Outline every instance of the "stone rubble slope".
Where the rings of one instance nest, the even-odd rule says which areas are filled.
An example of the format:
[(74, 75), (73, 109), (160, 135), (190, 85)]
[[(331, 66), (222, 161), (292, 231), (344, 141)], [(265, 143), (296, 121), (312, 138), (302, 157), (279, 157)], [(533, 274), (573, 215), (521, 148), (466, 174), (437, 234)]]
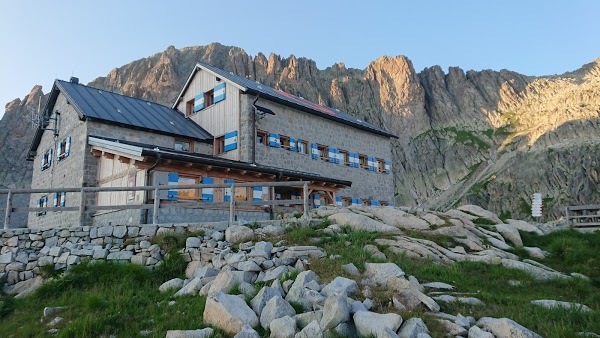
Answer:
[[(474, 318), (442, 313), (440, 303), (458, 302), (480, 306), (486, 305), (478, 298), (450, 295), (453, 285), (432, 281), (421, 283), (393, 263), (365, 263), (362, 271), (350, 263), (343, 267), (351, 278), (337, 276), (325, 284), (310, 267), (311, 260), (334, 259), (316, 245), (290, 246), (275, 238), (285, 232), (284, 227), (311, 226), (322, 224), (321, 216), (333, 220), (371, 220), (352, 228), (378, 232), (391, 226), (395, 231), (385, 231), (385, 238), (376, 239), (374, 243), (386, 247), (390, 251), (449, 264), (466, 260), (497, 264), (520, 269), (541, 280), (570, 277), (532, 260), (521, 260), (503, 247), (512, 248), (513, 242), (495, 226), (480, 227), (472, 222), (480, 217), (471, 215), (475, 212), (495, 219), (488, 211), (470, 207), (444, 213), (411, 210), (389, 207), (322, 207), (312, 211), (309, 219), (291, 219), (263, 224), (257, 228), (241, 225), (229, 227), (225, 224), (202, 225), (202, 236), (189, 235), (181, 252), (188, 264), (185, 279), (175, 278), (164, 283), (158, 288), (160, 292), (173, 292), (174, 297), (194, 297), (201, 295), (208, 297), (202, 319), (205, 323), (237, 337), (256, 337), (258, 329), (269, 329), (272, 337), (322, 337), (333, 333), (351, 337), (372, 335), (376, 337), (429, 337), (429, 330), (420, 317), (404, 319), (396, 313), (377, 313), (374, 304), (374, 290), (383, 289), (390, 293), (389, 306), (396, 311), (424, 310), (430, 316), (436, 317), (449, 334), (478, 337), (511, 337), (516, 334), (525, 337), (539, 337), (535, 333), (508, 319), (483, 318), (478, 321)], [(39, 232), (29, 229), (5, 231), (1, 237), (0, 268), (7, 290), (13, 293), (31, 289), (29, 283), (41, 283), (39, 272), (41, 264), (53, 264), (56, 269), (65, 269), (84, 260), (115, 260), (140, 264), (152, 268), (160, 264), (167, 253), (157, 245), (149, 242), (154, 235), (168, 233), (181, 233), (200, 229), (191, 224), (186, 226), (170, 225), (161, 226), (81, 228), (46, 230)], [(453, 239), (453, 247), (448, 248), (420, 237), (443, 235)], [(585, 311), (586, 305), (541, 300), (536, 303), (542, 306), (571, 306)], [(213, 331), (211, 330), (169, 331), (172, 337), (203, 335)], [(334, 235), (350, 224), (330, 224), (323, 233)], [(520, 229), (528, 227), (520, 223)]]

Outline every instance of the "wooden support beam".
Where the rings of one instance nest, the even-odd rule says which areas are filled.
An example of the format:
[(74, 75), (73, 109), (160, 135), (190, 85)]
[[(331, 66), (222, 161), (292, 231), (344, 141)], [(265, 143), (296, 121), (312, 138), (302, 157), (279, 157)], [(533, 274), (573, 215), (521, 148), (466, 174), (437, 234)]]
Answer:
[(102, 155), (102, 151), (97, 150), (93, 149), (92, 148), (91, 152), (94, 157), (101, 157)]

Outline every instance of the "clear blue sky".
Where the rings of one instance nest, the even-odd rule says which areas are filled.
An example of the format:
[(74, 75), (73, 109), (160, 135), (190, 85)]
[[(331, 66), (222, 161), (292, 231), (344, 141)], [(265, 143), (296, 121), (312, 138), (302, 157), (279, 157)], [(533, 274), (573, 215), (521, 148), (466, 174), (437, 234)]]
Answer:
[(364, 69), (370, 62), (383, 55), (405, 55), (411, 59), (417, 71), (437, 64), (446, 70), (450, 66), (459, 66), (464, 69), (508, 69), (529, 75), (557, 74), (576, 69), (600, 56), (600, 1), (593, 0), (547, 1), (506, 0), (498, 1), (473, 0), (405, 1), (281, 1), (156, 1), (150, 0), (56, 1), (26, 1), (0, 0), (0, 46), (0, 101), (2, 105), (17, 97), (23, 98), (35, 84), (43, 85), (44, 92), (48, 92), (55, 78), (67, 79), (73, 75), (85, 83), (131, 61), (162, 51), (171, 44), (178, 48), (215, 42), (241, 47), (250, 55), (276, 53), (286, 57), (292, 54), (313, 59), (321, 69), (340, 61), (351, 67)]

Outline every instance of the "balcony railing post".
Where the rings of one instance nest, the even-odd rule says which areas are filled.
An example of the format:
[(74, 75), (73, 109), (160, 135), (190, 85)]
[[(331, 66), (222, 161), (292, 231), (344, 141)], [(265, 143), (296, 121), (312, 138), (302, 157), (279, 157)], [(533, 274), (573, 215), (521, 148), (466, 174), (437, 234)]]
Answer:
[(81, 202), (80, 200), (79, 217), (79, 224), (82, 228), (84, 226), (85, 222), (85, 209), (86, 205), (85, 196), (85, 192), (84, 188), (81, 188), (80, 191), (80, 196)]
[(9, 191), (7, 195), (6, 208), (4, 224), (4, 229), (9, 229), (10, 225), (11, 214), (12, 210), (12, 191)]
[(304, 183), (303, 188), (303, 217), (305, 218), (307, 217), (308, 203), (308, 183)]
[(160, 191), (158, 181), (155, 186), (154, 195), (153, 211), (152, 224), (156, 226), (159, 222), (159, 218), (160, 198)]

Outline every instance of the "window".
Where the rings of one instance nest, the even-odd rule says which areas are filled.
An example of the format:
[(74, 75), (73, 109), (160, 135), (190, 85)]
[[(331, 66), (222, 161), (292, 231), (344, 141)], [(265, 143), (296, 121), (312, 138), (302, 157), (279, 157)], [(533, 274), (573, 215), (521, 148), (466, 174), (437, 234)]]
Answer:
[[(43, 196), (37, 201), (37, 206), (38, 208), (42, 207), (45, 208), (47, 207), (48, 197), (47, 195)], [(46, 215), (46, 211), (38, 211), (37, 214), (38, 218), (40, 216)]]
[(52, 160), (52, 148), (50, 148), (42, 154), (41, 169), (42, 171), (49, 168), (51, 166)]
[(298, 151), (299, 153), (308, 154), (308, 141), (300, 141), (298, 144)]
[(368, 163), (368, 159), (366, 155), (360, 155), (359, 153), (359, 164), (361, 168), (366, 169), (368, 170), (369, 168)]
[[(178, 189), (178, 193), (177, 195), (178, 199), (187, 200), (194, 200), (198, 198), (198, 189)], [(197, 184), (198, 181), (196, 177), (184, 176), (180, 175), (178, 179), (178, 185), (190, 185)]]
[(178, 151), (189, 152), (193, 151), (192, 150), (192, 144), (188, 141), (179, 140), (175, 140), (175, 145), (174, 149)]
[(328, 161), (328, 147), (323, 145), (318, 144), (317, 147), (319, 155), (320, 158), (325, 161)]
[(290, 150), (290, 138), (287, 136), (280, 135), (280, 143), (282, 148)]
[(365, 198), (366, 199), (361, 199), (362, 205), (363, 206), (371, 206), (371, 202), (370, 200)]
[(204, 106), (205, 108), (209, 106), (214, 104), (214, 90), (212, 89), (204, 93)]
[(342, 206), (347, 207), (352, 205), (352, 199), (349, 197), (342, 197)]
[(380, 205), (383, 206), (388, 206), (388, 202), (386, 201), (379, 201)]
[(54, 193), (54, 198), (53, 207), (65, 207), (66, 205), (66, 192), (61, 192), (63, 193)]
[(237, 187), (235, 188), (234, 199), (236, 201), (247, 201), (248, 199), (248, 189), (251, 189), (247, 187)]
[(192, 99), (186, 102), (186, 117), (188, 117), (194, 114), (194, 99)]
[(268, 144), (268, 132), (260, 130), (257, 130), (256, 138), (256, 142), (257, 144), (261, 144), (267, 146)]
[(377, 167), (377, 172), (385, 172), (385, 161), (382, 159), (377, 159), (376, 163)]
[(348, 166), (349, 164), (349, 155), (348, 151), (344, 150), (339, 150), (341, 164)]
[(216, 138), (215, 137), (214, 146), (214, 154), (216, 155), (224, 153), (225, 143), (225, 139), (224, 135)]
[(71, 142), (71, 138), (70, 136), (65, 138), (57, 144), (57, 160), (60, 161), (69, 156), (70, 152)]

